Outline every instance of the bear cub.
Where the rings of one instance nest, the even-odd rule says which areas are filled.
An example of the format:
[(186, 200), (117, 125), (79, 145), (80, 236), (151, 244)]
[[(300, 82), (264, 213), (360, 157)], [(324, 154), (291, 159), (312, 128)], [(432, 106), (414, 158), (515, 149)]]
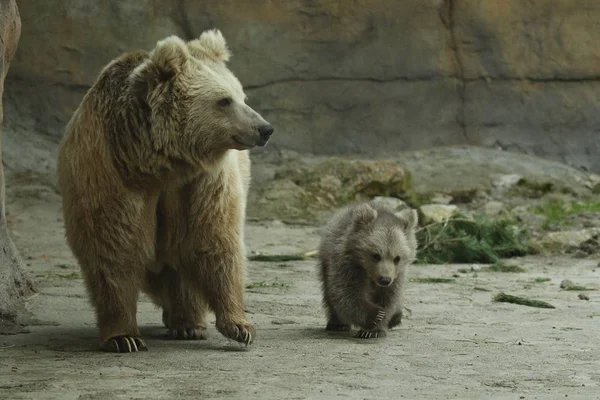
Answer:
[(385, 336), (385, 331), (401, 323), (403, 304), (403, 289), (407, 267), (415, 260), (417, 248), (415, 232), (418, 222), (417, 210), (407, 209), (395, 212), (374, 200), (345, 208), (338, 212), (325, 227), (321, 240), (318, 253), (324, 307), (328, 318), (326, 329), (330, 331), (349, 331), (352, 326), (360, 328), (355, 337), (361, 338), (375, 338)]

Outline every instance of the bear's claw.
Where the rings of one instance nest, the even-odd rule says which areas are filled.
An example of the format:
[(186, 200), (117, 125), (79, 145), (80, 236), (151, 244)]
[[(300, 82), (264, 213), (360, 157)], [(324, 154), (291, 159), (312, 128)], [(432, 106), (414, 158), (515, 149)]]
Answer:
[(123, 353), (132, 353), (142, 351), (147, 351), (148, 349), (146, 344), (141, 338), (122, 335), (113, 337), (108, 340), (101, 346), (101, 350), (108, 352)]
[(247, 346), (253, 343), (256, 333), (255, 328), (251, 324), (246, 322), (241, 324), (231, 323), (217, 324), (217, 329), (226, 337), (239, 342), (243, 343)]

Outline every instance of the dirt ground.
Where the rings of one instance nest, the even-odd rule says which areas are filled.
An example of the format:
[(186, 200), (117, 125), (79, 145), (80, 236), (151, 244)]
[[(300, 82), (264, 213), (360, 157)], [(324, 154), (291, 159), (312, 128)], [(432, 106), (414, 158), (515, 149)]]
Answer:
[[(470, 265), (414, 266), (409, 274), (406, 304), (413, 314), (385, 338), (367, 341), (325, 332), (314, 261), (275, 263), (251, 262), (248, 271), (247, 312), (259, 333), (256, 343), (247, 349), (225, 339), (211, 325), (207, 342), (167, 341), (159, 312), (145, 297), (140, 300), (138, 319), (151, 351), (132, 355), (116, 355), (97, 352), (97, 333), (77, 265), (65, 243), (60, 212), (60, 197), (51, 189), (24, 177), (11, 181), (8, 192), (11, 227), (17, 245), (40, 292), (27, 305), (40, 322), (28, 328), (30, 333), (0, 337), (0, 399), (189, 399), (208, 398), (313, 399), (339, 397), (365, 399), (387, 398), (532, 399), (597, 399), (600, 381), (599, 291), (588, 291), (589, 301), (578, 299), (579, 292), (560, 290), (560, 281), (567, 278), (582, 286), (600, 287), (598, 260), (559, 258), (529, 258), (514, 260), (527, 270), (523, 273), (472, 272)], [(316, 228), (267, 223), (247, 226), (247, 250), (278, 254), (314, 250), (318, 239)], [(492, 302), (493, 295), (501, 291), (552, 302), (555, 310)], [(454, 278), (452, 283), (421, 283), (417, 279), (427, 277)]]

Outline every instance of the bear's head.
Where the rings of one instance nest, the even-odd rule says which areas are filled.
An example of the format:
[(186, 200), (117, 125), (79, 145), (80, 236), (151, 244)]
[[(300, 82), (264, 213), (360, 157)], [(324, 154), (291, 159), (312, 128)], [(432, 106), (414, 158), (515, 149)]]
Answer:
[(273, 130), (272, 126), (258, 113), (246, 104), (247, 98), (239, 81), (226, 65), (230, 55), (225, 39), (219, 30), (207, 30), (197, 39), (186, 42), (174, 35), (159, 41), (146, 60), (136, 67), (129, 77), (133, 90), (148, 107), (152, 143), (155, 150), (171, 157), (193, 162), (233, 149), (244, 150), (259, 146), (265, 146)]

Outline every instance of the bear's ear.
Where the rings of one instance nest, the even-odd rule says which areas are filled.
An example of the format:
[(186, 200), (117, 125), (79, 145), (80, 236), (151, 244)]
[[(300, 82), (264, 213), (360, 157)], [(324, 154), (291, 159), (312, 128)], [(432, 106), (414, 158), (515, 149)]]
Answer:
[(376, 210), (367, 204), (361, 204), (354, 209), (352, 213), (352, 218), (355, 228), (359, 229), (373, 222), (377, 218), (378, 214)]
[(158, 42), (154, 50), (150, 54), (150, 56), (152, 63), (159, 70), (162, 77), (167, 79), (180, 72), (185, 68), (190, 58), (190, 54), (184, 41), (178, 37), (173, 35), (166, 38)]
[(209, 57), (208, 58), (218, 62), (226, 62), (230, 59), (231, 55), (225, 39), (219, 29), (211, 29), (203, 32), (199, 38), (188, 42), (188, 47), (192, 55), (197, 58)]
[(406, 230), (413, 230), (417, 227), (418, 223), (418, 214), (417, 210), (408, 208), (397, 212), (395, 214), (401, 221), (402, 227)]

